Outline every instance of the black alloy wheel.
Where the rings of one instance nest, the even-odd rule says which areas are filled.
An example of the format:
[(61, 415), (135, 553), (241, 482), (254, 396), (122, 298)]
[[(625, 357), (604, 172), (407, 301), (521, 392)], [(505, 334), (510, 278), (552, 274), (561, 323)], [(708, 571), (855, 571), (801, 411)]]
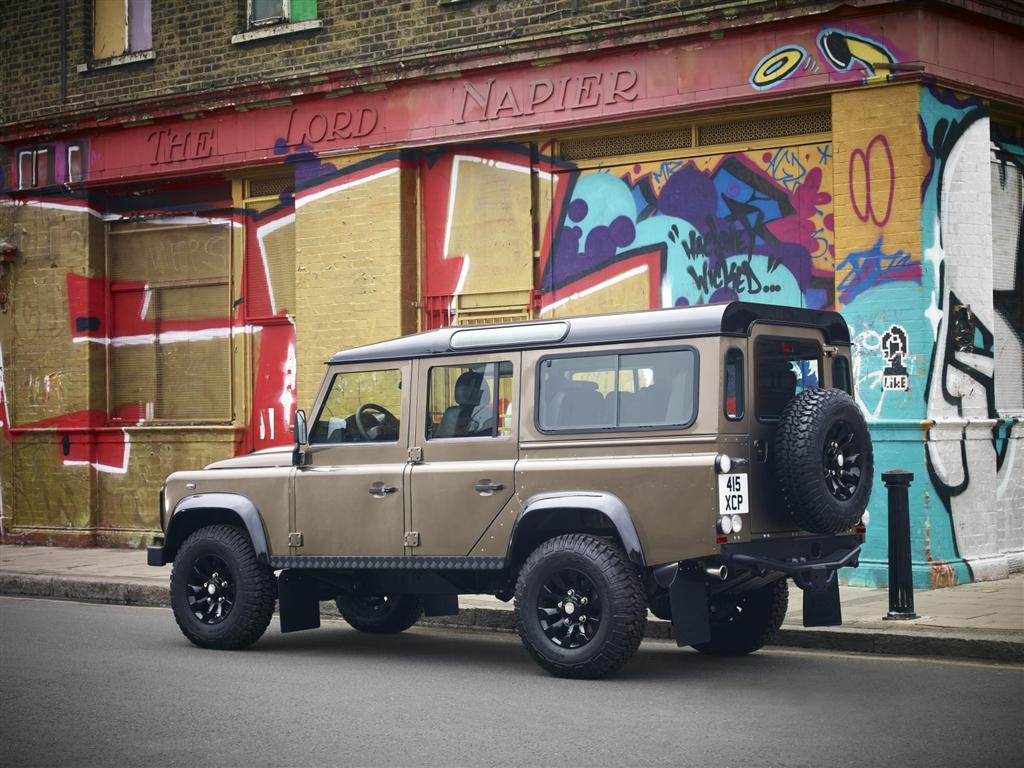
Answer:
[(205, 554), (196, 559), (187, 578), (188, 593), (187, 598), (189, 607), (195, 617), (206, 625), (214, 625), (224, 621), (229, 615), (235, 603), (235, 587), (234, 578), (226, 561), (217, 555)]
[(861, 456), (862, 450), (855, 432), (845, 420), (839, 419), (831, 426), (826, 435), (823, 453), (823, 469), (827, 487), (834, 497), (844, 501), (850, 499), (855, 493), (861, 477)]
[(242, 529), (227, 525), (213, 525), (199, 529), (188, 536), (176, 552), (170, 581), (171, 603), (176, 622), (184, 635), (199, 647), (219, 649), (239, 649), (249, 646), (262, 636), (270, 622), (276, 601), (276, 578), (269, 566), (259, 561), (247, 535)]
[(557, 677), (592, 679), (611, 674), (626, 664), (640, 645), (646, 620), (647, 604), (640, 573), (616, 542), (595, 535), (576, 533), (563, 535), (544, 541), (530, 555), (520, 569), (516, 585), (515, 604), (517, 630), (526, 649), (540, 666)]
[(603, 612), (599, 592), (593, 583), (579, 570), (568, 568), (553, 572), (544, 584), (537, 605), (538, 620), (543, 633), (557, 646), (570, 649), (580, 648), (588, 643), (600, 627)]
[(802, 530), (824, 534), (838, 534), (855, 527), (865, 511), (871, 492), (873, 469), (873, 454), (870, 435), (864, 416), (855, 400), (841, 389), (807, 389), (790, 401), (784, 409), (776, 429), (773, 473), (779, 492), (779, 502)]

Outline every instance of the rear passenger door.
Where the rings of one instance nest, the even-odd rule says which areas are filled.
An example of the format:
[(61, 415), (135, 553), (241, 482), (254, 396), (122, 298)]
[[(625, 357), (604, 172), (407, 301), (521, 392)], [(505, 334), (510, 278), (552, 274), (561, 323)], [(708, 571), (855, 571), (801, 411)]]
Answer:
[(518, 415), (521, 354), (501, 353), (417, 360), (415, 423), (410, 453), (414, 458), (410, 476), (412, 500), (410, 530), (419, 533), (419, 545), (410, 550), (411, 555), (471, 556), (473, 547), (515, 492), (515, 466), (518, 455)]

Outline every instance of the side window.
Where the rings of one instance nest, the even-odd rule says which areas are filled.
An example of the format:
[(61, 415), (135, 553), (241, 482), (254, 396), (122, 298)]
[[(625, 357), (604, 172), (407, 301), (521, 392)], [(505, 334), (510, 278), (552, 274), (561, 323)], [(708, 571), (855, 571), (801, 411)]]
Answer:
[(498, 437), (511, 435), (512, 415), (512, 378), (513, 370), (511, 362), (503, 361), (499, 363), (484, 363), (431, 367), (428, 376), (427, 415), (426, 434), (428, 439), (475, 437)]
[(401, 414), (401, 371), (394, 369), (341, 373), (334, 376), (327, 397), (310, 434), (310, 444), (380, 442), (397, 442), (399, 434)]
[(853, 393), (852, 380), (849, 361), (846, 357), (839, 356), (834, 359), (833, 364), (832, 382), (834, 388), (840, 389), (852, 395)]
[(725, 355), (724, 384), (724, 411), (727, 418), (731, 420), (740, 420), (744, 415), (744, 388), (743, 355), (742, 350), (735, 348), (730, 348)]
[(540, 362), (540, 381), (538, 411), (538, 426), (543, 431), (570, 431), (614, 429), (640, 429), (688, 425), (694, 419), (696, 408), (695, 396), (697, 357), (693, 349), (658, 352), (548, 358)]
[(816, 342), (803, 340), (777, 339), (759, 339), (756, 346), (757, 416), (762, 419), (778, 419), (789, 400), (806, 390), (819, 387), (821, 348)]

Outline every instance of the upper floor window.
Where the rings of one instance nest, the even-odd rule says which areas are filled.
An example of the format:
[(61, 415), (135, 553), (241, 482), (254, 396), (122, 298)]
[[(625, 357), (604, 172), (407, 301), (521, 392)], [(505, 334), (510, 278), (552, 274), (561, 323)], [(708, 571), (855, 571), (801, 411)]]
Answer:
[(109, 59), (150, 50), (152, 50), (151, 0), (95, 0), (93, 4), (93, 58), (98, 60)]
[(248, 23), (250, 27), (314, 20), (317, 16), (317, 0), (248, 0)]
[(696, 415), (696, 390), (697, 356), (693, 348), (668, 351), (575, 356), (543, 359), (539, 367), (538, 427), (543, 431), (626, 430), (688, 426)]

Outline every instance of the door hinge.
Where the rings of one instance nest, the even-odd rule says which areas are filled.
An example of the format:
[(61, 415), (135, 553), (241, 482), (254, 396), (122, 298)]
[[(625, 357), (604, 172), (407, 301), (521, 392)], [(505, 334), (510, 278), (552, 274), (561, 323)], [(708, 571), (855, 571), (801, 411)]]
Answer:
[(300, 532), (290, 532), (288, 536), (288, 546), (293, 547), (303, 547), (303, 534)]
[(409, 462), (414, 463), (419, 463), (423, 461), (422, 447), (415, 446), (408, 449), (408, 458)]
[(405, 533), (404, 543), (406, 547), (416, 547), (420, 546), (420, 536), (419, 532), (409, 531)]
[(835, 356), (838, 352), (838, 347), (833, 345), (824, 345), (823, 350), (826, 357), (831, 357)]

